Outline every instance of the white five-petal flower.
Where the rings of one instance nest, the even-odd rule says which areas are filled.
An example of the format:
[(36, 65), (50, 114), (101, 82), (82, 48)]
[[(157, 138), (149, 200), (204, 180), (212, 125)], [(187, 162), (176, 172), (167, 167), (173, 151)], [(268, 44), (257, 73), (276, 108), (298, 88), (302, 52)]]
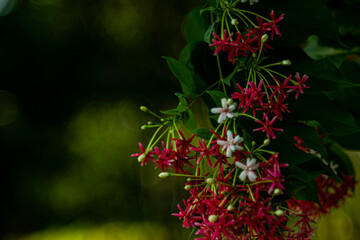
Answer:
[(255, 170), (260, 166), (256, 163), (256, 159), (254, 157), (253, 159), (247, 158), (247, 161), (246, 165), (240, 162), (235, 162), (236, 166), (242, 169), (244, 169), (243, 170), (239, 176), (239, 177), (241, 181), (245, 181), (245, 180), (247, 176), (250, 182), (254, 182), (256, 180), (257, 176), (255, 172)]
[(227, 140), (218, 140), (217, 143), (218, 145), (222, 146), (222, 150), (225, 151), (226, 151), (226, 156), (228, 157), (232, 157), (232, 153), (237, 150), (241, 151), (242, 149), (243, 151), (243, 147), (237, 145), (243, 141), (243, 138), (239, 136), (239, 135), (234, 138), (232, 133), (229, 129), (227, 132)]
[(234, 111), (236, 107), (236, 103), (229, 104), (229, 107), (226, 98), (222, 98), (221, 100), (222, 108), (212, 108), (211, 111), (214, 114), (220, 114), (218, 119), (218, 123), (222, 123), (225, 122), (227, 116), (229, 118), (237, 117), (237, 113), (235, 113), (231, 112)]

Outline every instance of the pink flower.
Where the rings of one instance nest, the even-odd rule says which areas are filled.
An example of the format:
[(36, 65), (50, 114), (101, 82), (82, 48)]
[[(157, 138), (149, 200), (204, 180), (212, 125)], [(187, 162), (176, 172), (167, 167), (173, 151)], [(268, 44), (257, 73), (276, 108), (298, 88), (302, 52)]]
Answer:
[(256, 159), (252, 158), (254, 159), (247, 158), (247, 162), (246, 165), (245, 165), (240, 162), (235, 162), (235, 165), (240, 168), (244, 170), (242, 172), (239, 176), (239, 178), (241, 181), (245, 181), (246, 177), (248, 178), (250, 182), (254, 182), (256, 180), (257, 176), (255, 172), (254, 171), (260, 166), (256, 163)]

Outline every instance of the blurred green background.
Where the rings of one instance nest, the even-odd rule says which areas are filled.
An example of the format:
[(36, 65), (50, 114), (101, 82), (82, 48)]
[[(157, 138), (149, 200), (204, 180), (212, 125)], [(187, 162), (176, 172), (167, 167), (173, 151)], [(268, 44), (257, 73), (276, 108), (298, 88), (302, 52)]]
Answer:
[[(156, 0), (0, 0), (0, 106), (1, 196), (1, 227), (0, 240), (41, 240), (162, 239), (187, 239), (191, 230), (181, 229), (181, 223), (169, 214), (177, 211), (176, 205), (186, 196), (181, 180), (174, 179), (160, 180), (151, 165), (141, 169), (136, 159), (131, 158), (130, 154), (138, 151), (137, 141), (149, 141), (149, 136), (139, 129), (141, 125), (152, 119), (138, 110), (141, 104), (155, 110), (175, 106), (176, 98), (173, 93), (179, 90), (179, 86), (161, 56), (177, 56), (186, 43), (181, 29), (186, 15), (200, 0), (165, 1)], [(345, 208), (335, 211), (334, 216), (322, 219), (316, 239), (359, 239), (360, 215), (359, 204), (354, 198)]]

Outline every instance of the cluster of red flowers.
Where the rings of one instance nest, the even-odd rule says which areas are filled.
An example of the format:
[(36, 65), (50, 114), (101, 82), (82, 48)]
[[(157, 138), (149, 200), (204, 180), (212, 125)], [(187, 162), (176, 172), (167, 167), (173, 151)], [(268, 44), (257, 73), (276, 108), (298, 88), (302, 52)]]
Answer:
[[(272, 47), (267, 44), (268, 32), (272, 40), (275, 34), (281, 36), (277, 25), (284, 17), (283, 13), (277, 20), (273, 11), (270, 13), (271, 21), (257, 16), (257, 27), (246, 29), (247, 33), (243, 36), (236, 25), (237, 35), (235, 41), (226, 21), (227, 30), (222, 31), (222, 38), (213, 32), (215, 38), (210, 46), (216, 46), (214, 56), (226, 51), (228, 55), (228, 60), (234, 64), (239, 55), (247, 56), (252, 53), (251, 58), (237, 65), (236, 69), (246, 72), (247, 80), (244, 84), (237, 83), (240, 92), (232, 92), (231, 99), (221, 98), (221, 106), (209, 109), (214, 114), (219, 114), (218, 126), (207, 140), (199, 138), (195, 145), (195, 134), (188, 139), (178, 130), (177, 123), (179, 115), (164, 119), (155, 114), (164, 123), (151, 126), (158, 128), (146, 149), (139, 142), (140, 152), (131, 155), (137, 157), (142, 166), (152, 162), (162, 171), (158, 176), (164, 178), (171, 176), (186, 177), (185, 189), (191, 194), (188, 199), (183, 201), (183, 206), (178, 205), (179, 213), (172, 214), (183, 221), (183, 227), (196, 229), (197, 240), (212, 240), (229, 239), (245, 240), (249, 239), (278, 240), (308, 240), (314, 235), (311, 223), (315, 222), (320, 214), (327, 213), (331, 207), (336, 207), (355, 188), (354, 178), (342, 175), (343, 183), (338, 183), (333, 179), (323, 175), (317, 176), (318, 193), (321, 206), (311, 201), (298, 200), (285, 194), (290, 180), (283, 175), (282, 170), (290, 165), (281, 158), (279, 153), (264, 149), (270, 142), (270, 138), (276, 139), (274, 131), (284, 131), (273, 126), (276, 120), (283, 120), (283, 113), (291, 113), (286, 102), (291, 93), (295, 93), (295, 100), (308, 86), (304, 85), (309, 77), (296, 73), (294, 79), (267, 68), (276, 65), (290, 65), (289, 60), (261, 66), (260, 56)], [(267, 137), (263, 144), (257, 147), (256, 142), (248, 143), (237, 133), (239, 129), (235, 117), (248, 116), (263, 126), (252, 130), (265, 132)], [(304, 141), (298, 136), (294, 136), (295, 146), (307, 153), (322, 157), (319, 153), (302, 145)], [(162, 142), (161, 147), (155, 146), (162, 138), (168, 130), (166, 143)], [(274, 82), (272, 86), (261, 71), (269, 75)], [(226, 88), (220, 70), (220, 78), (226, 95)], [(160, 134), (161, 128), (167, 125), (168, 129)], [(284, 77), (282, 82), (273, 75)], [(231, 8), (229, 4), (227, 11), (229, 16)], [(239, 10), (234, 10), (235, 13), (244, 14)], [(241, 110), (235, 113), (236, 105)], [(225, 26), (222, 20), (221, 30)], [(331, 161), (331, 168), (336, 168)], [(227, 15), (223, 12), (223, 20)], [(246, 113), (252, 110), (252, 115)]]
[(284, 18), (284, 14), (280, 15), (279, 19), (276, 19), (274, 11), (271, 11), (270, 15), (272, 20), (267, 22), (263, 23), (263, 18), (257, 17), (258, 26), (253, 28), (247, 29), (247, 32), (244, 37), (240, 32), (236, 32), (237, 35), (235, 40), (232, 40), (233, 36), (233, 32), (228, 36), (225, 29), (222, 38), (215, 33), (213, 33), (214, 38), (212, 41), (214, 42), (209, 46), (216, 46), (216, 51), (215, 49), (214, 55), (216, 55), (220, 52), (228, 52), (228, 60), (234, 64), (236, 58), (239, 54), (247, 57), (249, 53), (254, 53), (262, 48), (262, 53), (266, 53), (266, 49), (272, 49), (272, 47), (266, 43), (265, 43), (267, 39), (263, 37), (267, 32), (271, 32), (271, 38), (272, 40), (275, 34), (282, 36), (276, 24), (280, 22)]
[[(291, 92), (296, 92), (295, 98), (297, 99), (300, 93), (303, 93), (303, 88), (308, 88), (305, 83), (309, 76), (303, 75), (301, 78), (299, 73), (296, 73), (295, 78), (297, 82), (292, 85), (287, 85), (291, 79), (291, 75), (282, 82), (273, 76), (273, 78), (277, 84), (273, 86), (269, 85), (263, 85), (263, 80), (261, 79), (257, 87), (255, 82), (247, 82), (248, 88), (244, 88), (237, 84), (240, 91), (232, 94), (232, 98), (240, 101), (238, 108), (243, 110), (243, 113), (247, 112), (251, 107), (254, 118), (257, 111), (263, 112), (263, 121), (257, 120), (254, 121), (264, 126), (253, 130), (256, 131), (262, 130), (261, 131), (265, 132), (268, 138), (272, 137), (272, 140), (276, 138), (274, 131), (283, 131), (282, 129), (274, 128), (273, 125), (276, 119), (283, 120), (283, 112), (290, 112), (287, 106), (286, 100)], [(265, 91), (262, 90), (264, 87)]]
[[(140, 143), (141, 153), (132, 154), (145, 164), (150, 160), (156, 164), (155, 168), (160, 167), (162, 171), (162, 178), (174, 175), (184, 176), (188, 178), (184, 188), (190, 192), (190, 197), (183, 201), (184, 207), (178, 205), (179, 213), (173, 214), (183, 221), (183, 226), (198, 228), (196, 234), (202, 236), (197, 240), (215, 239), (307, 239), (312, 233), (313, 228), (309, 227), (313, 217), (305, 214), (301, 211), (294, 213), (298, 220), (294, 224), (296, 231), (287, 227), (290, 214), (287, 210), (285, 203), (280, 201), (275, 201), (277, 196), (284, 193), (285, 187), (285, 179), (281, 172), (281, 168), (287, 167), (289, 164), (280, 164), (278, 160), (278, 153), (273, 153), (267, 159), (259, 153), (264, 145), (250, 152), (239, 135), (235, 135), (224, 128), (221, 136), (213, 131), (213, 137), (217, 139), (208, 142), (203, 139), (198, 140), (198, 148), (191, 144), (195, 134), (188, 139), (179, 131), (179, 138), (173, 138), (173, 145), (168, 148), (163, 144), (162, 151), (157, 147), (145, 150)], [(191, 175), (186, 169), (186, 164), (190, 167), (197, 165), (195, 174)], [(206, 171), (198, 166), (203, 166), (204, 160), (214, 172)], [(168, 169), (173, 169), (176, 173), (164, 172)], [(194, 164), (189, 162), (194, 160)], [(179, 172), (184, 174), (175, 174)]]

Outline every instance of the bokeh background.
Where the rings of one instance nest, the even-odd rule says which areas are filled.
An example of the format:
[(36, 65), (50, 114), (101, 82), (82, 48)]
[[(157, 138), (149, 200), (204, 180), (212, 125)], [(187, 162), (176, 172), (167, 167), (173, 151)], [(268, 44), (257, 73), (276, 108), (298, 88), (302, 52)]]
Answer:
[[(1, 196), (0, 240), (108, 240), (187, 239), (191, 231), (181, 228), (181, 223), (169, 213), (178, 211), (176, 206), (186, 194), (181, 181), (173, 178), (161, 180), (151, 166), (143, 168), (130, 155), (138, 150), (137, 142), (149, 140), (151, 132), (145, 133), (139, 127), (153, 118), (138, 110), (140, 105), (146, 105), (151, 109), (165, 109), (176, 105), (175, 92), (181, 90), (161, 56), (177, 57), (181, 50), (186, 44), (182, 28), (186, 14), (195, 6), (200, 4), (200, 0), (165, 1), (157, 0), (0, 0), (0, 134), (1, 172), (0, 176)], [(334, 239), (351, 240), (360, 239), (360, 225), (359, 190), (355, 198), (347, 201), (347, 205), (320, 221), (316, 239)], [(358, 153), (351, 152), (355, 165), (360, 169)]]

